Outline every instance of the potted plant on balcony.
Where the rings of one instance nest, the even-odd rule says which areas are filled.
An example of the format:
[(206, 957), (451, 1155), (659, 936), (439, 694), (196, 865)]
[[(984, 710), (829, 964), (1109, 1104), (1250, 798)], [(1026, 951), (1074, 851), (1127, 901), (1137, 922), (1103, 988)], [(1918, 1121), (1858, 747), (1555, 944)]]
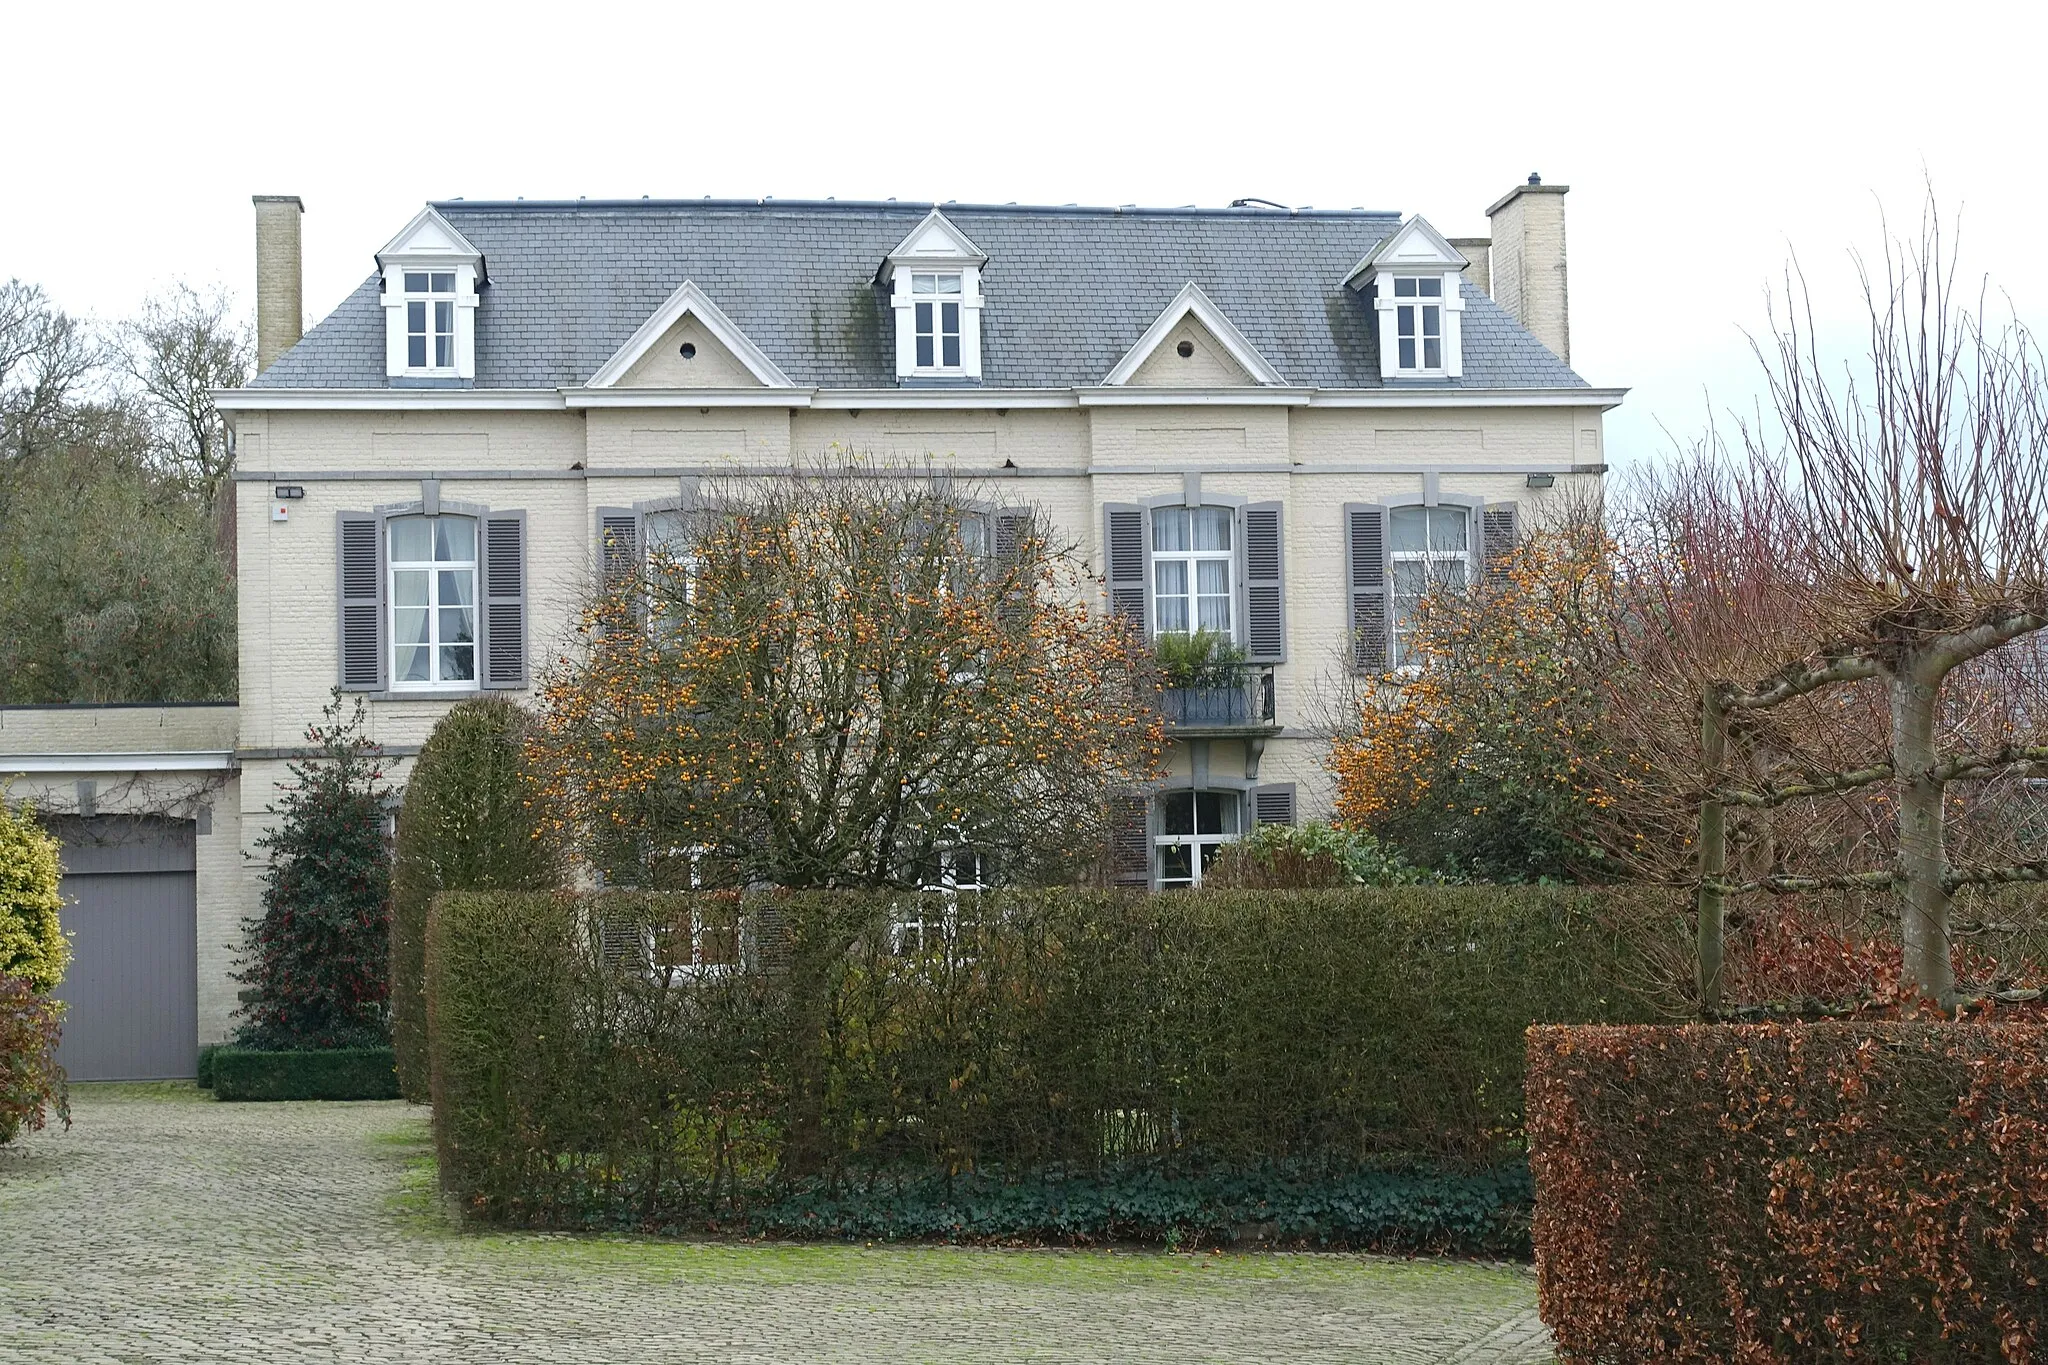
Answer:
[(1162, 707), (1168, 723), (1179, 725), (1243, 725), (1255, 718), (1247, 682), (1246, 651), (1220, 632), (1204, 629), (1190, 633), (1164, 632), (1155, 640), (1155, 654), (1163, 684)]

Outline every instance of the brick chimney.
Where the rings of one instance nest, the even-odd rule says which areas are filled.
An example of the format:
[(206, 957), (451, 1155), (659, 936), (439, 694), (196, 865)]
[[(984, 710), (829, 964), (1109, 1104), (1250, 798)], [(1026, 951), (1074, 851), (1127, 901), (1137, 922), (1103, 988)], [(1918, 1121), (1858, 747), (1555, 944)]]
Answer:
[(255, 195), (257, 302), (256, 370), (259, 374), (300, 339), (302, 334), (301, 199), (291, 195)]
[(1563, 198), (1569, 186), (1545, 184), (1532, 172), (1526, 184), (1516, 187), (1486, 210), (1492, 226), (1489, 254), (1490, 296), (1566, 363), (1570, 362), (1567, 257)]

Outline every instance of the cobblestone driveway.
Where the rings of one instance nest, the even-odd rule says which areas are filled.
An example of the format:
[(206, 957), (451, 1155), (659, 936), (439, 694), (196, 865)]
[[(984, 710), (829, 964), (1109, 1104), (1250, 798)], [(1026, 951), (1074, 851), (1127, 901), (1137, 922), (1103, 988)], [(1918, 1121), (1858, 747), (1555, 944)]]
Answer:
[(455, 1232), (433, 1196), (423, 1117), (399, 1104), (221, 1104), (179, 1087), (81, 1087), (70, 1133), (46, 1133), (0, 1151), (0, 1362), (284, 1361), (1000, 1361), (1548, 1361), (1526, 1269), (1329, 1255), (1184, 1255), (902, 1247), (744, 1245)]

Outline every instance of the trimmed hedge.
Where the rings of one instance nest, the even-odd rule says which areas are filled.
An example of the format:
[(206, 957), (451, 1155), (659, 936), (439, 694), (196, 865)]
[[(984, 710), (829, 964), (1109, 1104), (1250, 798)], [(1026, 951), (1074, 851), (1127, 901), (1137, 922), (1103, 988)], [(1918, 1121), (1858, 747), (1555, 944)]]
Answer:
[(1529, 1035), (1530, 1156), (1537, 1190), (1534, 1224), (1541, 1309), (1565, 1360), (1784, 1361), (1871, 1359), (1929, 1362), (2037, 1358), (2048, 1333), (2048, 1024), (1887, 1023), (1656, 1028), (1534, 1028)]
[(426, 920), (432, 896), (447, 889), (542, 889), (560, 885), (558, 848), (540, 815), (544, 805), (523, 767), (522, 749), (529, 715), (506, 698), (489, 696), (453, 706), (433, 728), (410, 772), (398, 818), (392, 872), (390, 939), (391, 1036), (405, 1099), (424, 1104), (429, 1092), (424, 986)]
[(390, 1048), (272, 1051), (225, 1047), (214, 1050), (211, 1062), (212, 1091), (222, 1101), (341, 1100), (394, 1099), (399, 1097), (394, 1051)]
[[(1531, 1020), (1648, 1018), (1624, 987), (1630, 956), (1589, 895), (1559, 888), (1470, 888), (1136, 895), (1048, 890), (960, 897), (957, 933), (903, 953), (890, 924), (913, 907), (930, 923), (947, 918), (944, 900), (864, 893), (720, 895), (448, 893), (433, 903), (427, 967), (435, 1129), (444, 1183), (484, 1220), (558, 1227), (741, 1228), (780, 1234), (1078, 1238), (1230, 1233), (1252, 1223), (1290, 1241), (1499, 1251), (1526, 1247), (1526, 1171), (1520, 1167), (1522, 1033)], [(643, 925), (681, 943), (689, 925), (715, 936), (738, 924), (744, 969), (655, 977), (638, 950)]]

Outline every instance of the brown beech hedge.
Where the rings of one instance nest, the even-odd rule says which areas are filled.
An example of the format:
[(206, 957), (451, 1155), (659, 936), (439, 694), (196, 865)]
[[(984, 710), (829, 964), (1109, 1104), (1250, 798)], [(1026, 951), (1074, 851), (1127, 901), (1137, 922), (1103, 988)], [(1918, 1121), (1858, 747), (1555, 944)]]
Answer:
[(2028, 1361), (2042, 1357), (2048, 1316), (2048, 1024), (1887, 1022), (1804, 1025), (1533, 1027), (1528, 1036), (1527, 1127), (1537, 1189), (1534, 1228), (1541, 1308), (1565, 1361)]

